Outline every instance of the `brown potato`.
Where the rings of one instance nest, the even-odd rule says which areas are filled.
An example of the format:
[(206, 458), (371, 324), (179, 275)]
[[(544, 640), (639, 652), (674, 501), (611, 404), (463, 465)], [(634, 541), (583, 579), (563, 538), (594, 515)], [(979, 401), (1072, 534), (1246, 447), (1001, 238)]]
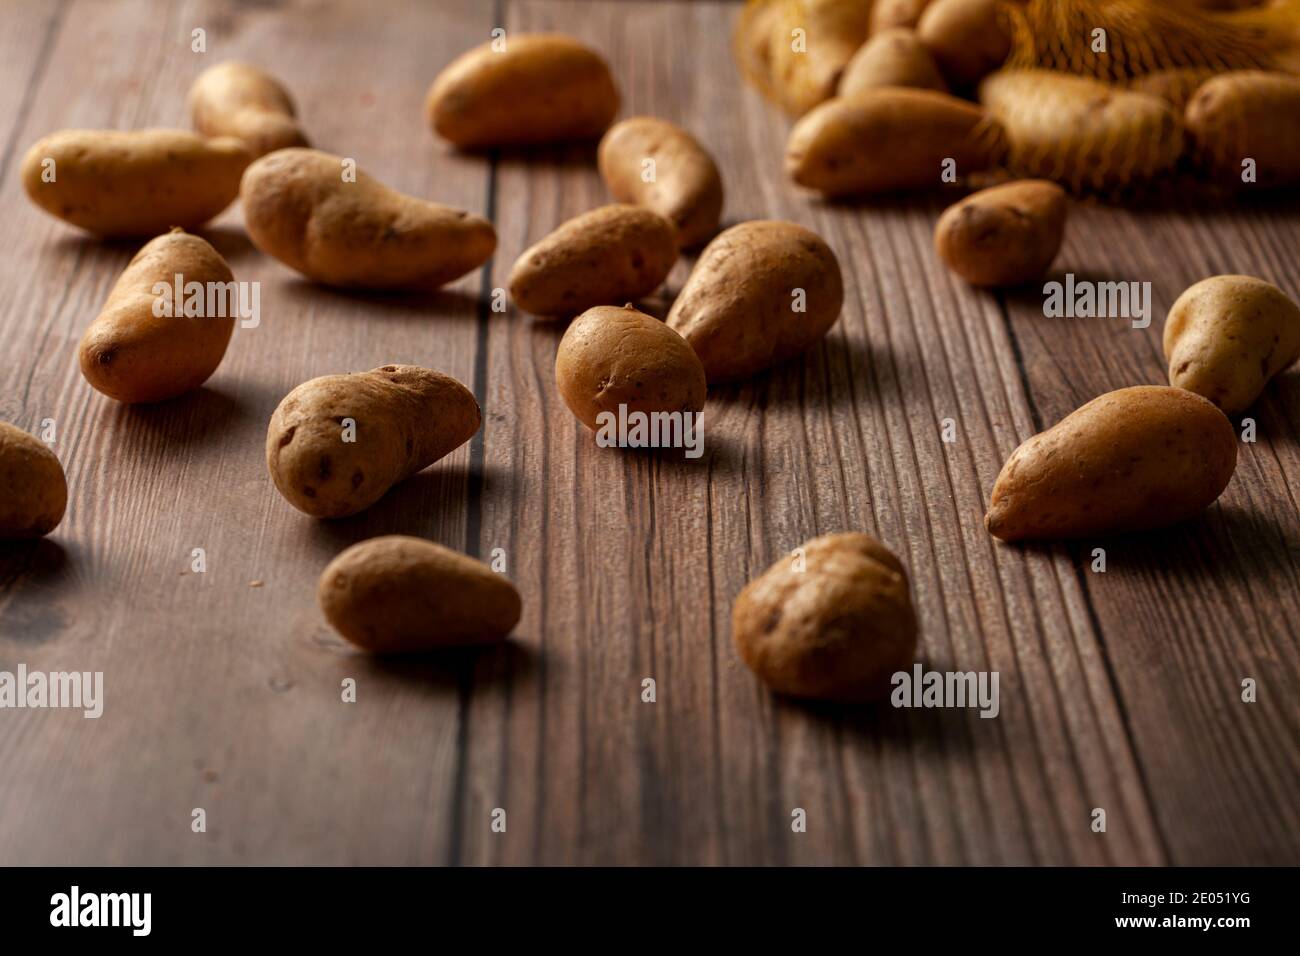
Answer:
[(1137, 386), (1109, 392), (1082, 406), (1051, 428), (1025, 441), (1008, 458), (994, 485), (984, 525), (992, 535), (1006, 541), (1101, 536), (1160, 528), (1195, 517), (1217, 499), (1231, 479), (1237, 460), (1237, 437), (1229, 420), (1211, 402), (1187, 390), (1163, 386)]
[(73, 129), (50, 134), (29, 148), (20, 169), (24, 187), (33, 202), (50, 214), (103, 238), (153, 236), (175, 227), (194, 230), (222, 212), (238, 196), (240, 176), (252, 158), (243, 143), (232, 138), (206, 139), (189, 131), (160, 129), (129, 131)]
[(892, 675), (911, 666), (917, 641), (917, 623), (910, 596), (906, 571), (895, 555), (873, 537), (862, 533), (828, 534), (806, 542), (795, 555), (779, 560), (741, 591), (733, 607), (733, 638), (743, 661), (772, 691), (792, 697), (857, 702), (887, 696)]
[(677, 258), (677, 234), (672, 222), (647, 208), (624, 204), (607, 205), (567, 221), (520, 255), (509, 276), (510, 295), (521, 309), (543, 317), (564, 317), (578, 314), (594, 306), (635, 302), (657, 289), (670, 272)]
[(822, 104), (796, 123), (788, 139), (785, 164), (792, 181), (830, 197), (940, 187), (948, 159), (954, 160), (959, 177), (988, 168), (1000, 158), (1000, 131), (978, 106), (937, 91), (886, 87), (867, 90)]
[(932, 0), (875, 0), (871, 5), (869, 21), (869, 35), (873, 36), (895, 27), (915, 28), (922, 14)]
[(1129, 90), (1159, 97), (1171, 106), (1180, 116), (1184, 111), (1187, 103), (1199, 87), (1209, 79), (1217, 75), (1219, 71), (1206, 68), (1170, 68), (1142, 74), (1131, 79), (1126, 86)]
[(947, 86), (929, 51), (921, 44), (912, 30), (901, 26), (877, 33), (863, 45), (849, 62), (839, 82), (838, 95), (844, 97), (875, 87), (907, 87), (929, 89), (946, 92)]
[(708, 240), (717, 232), (723, 203), (723, 185), (718, 169), (712, 157), (690, 133), (667, 121), (646, 116), (625, 119), (609, 129), (601, 141), (598, 152), (599, 169), (612, 195), (618, 202), (642, 205), (668, 219), (677, 229), (679, 246), (690, 249)]
[(337, 518), (357, 513), (378, 501), (391, 487), (429, 466), (469, 440), (482, 423), (479, 407), (474, 395), (456, 380), (438, 372), (414, 366), (388, 365), (369, 372), (323, 376), (299, 385), (282, 400), (271, 418), (266, 445), (267, 467), (278, 490), (294, 507), (315, 518)]
[(600, 415), (607, 412), (617, 417), (622, 404), (628, 413), (683, 412), (695, 413), (703, 411), (707, 389), (704, 367), (685, 339), (662, 322), (629, 306), (622, 307), (600, 306), (588, 310), (571, 323), (558, 347), (555, 370), (556, 387), (574, 415), (594, 432), (601, 428)]
[(42, 537), (55, 529), (63, 518), (67, 502), (67, 484), (61, 464), (53, 452), (38, 439), (11, 424), (0, 422), (0, 540), (18, 540)]
[(771, 23), (773, 35), (770, 45), (771, 90), (776, 103), (790, 115), (799, 116), (835, 95), (843, 70), (866, 38), (869, 5), (861, 0), (788, 0), (780, 5), (780, 12)]
[(197, 131), (208, 137), (228, 136), (243, 141), (255, 158), (281, 148), (309, 146), (308, 140), (297, 122), (294, 104), (286, 89), (271, 75), (251, 64), (229, 61), (211, 67), (201, 73), (190, 88), (188, 102), (192, 123)]
[(953, 271), (974, 285), (992, 287), (1018, 286), (1041, 278), (1056, 257), (1062, 243), (1068, 203), (1064, 190), (1054, 183), (1044, 180), (1022, 180), (980, 190), (950, 207), (939, 217), (935, 233), (935, 247), (938, 254)]
[(776, 29), (783, 16), (782, 5), (785, 0), (748, 0), (738, 17), (732, 38), (733, 55), (745, 80), (755, 87), (768, 99), (775, 101), (775, 92), (772, 86), (773, 76), (773, 44), (777, 41)]
[(600, 55), (571, 37), (558, 34), (512, 34), (471, 49), (445, 68), (431, 86), (426, 101), (426, 117), (436, 134), (465, 149), (592, 139), (600, 136), (613, 120), (619, 108), (619, 94), (607, 63)]
[(954, 87), (969, 88), (1004, 63), (1011, 49), (1010, 25), (998, 13), (1004, 0), (934, 0), (926, 6), (916, 25), (917, 39), (931, 54), (942, 72)]
[(1203, 280), (1188, 288), (1172, 306), (1164, 326), (1163, 349), (1169, 364), (1170, 384), (1203, 395), (1230, 416), (1245, 411), (1259, 396), (1269, 381), (1300, 358), (1300, 307), (1280, 289), (1264, 280), (1244, 275), (1220, 275)]
[(685, 338), (702, 361), (709, 384), (745, 378), (803, 352), (823, 337), (838, 318), (843, 303), (843, 285), (839, 264), (832, 250), (818, 235), (792, 222), (752, 221), (727, 229), (705, 248), (669, 313), (666, 324)]
[(259, 249), (313, 280), (327, 285), (377, 289), (432, 288), (448, 283), (483, 265), (496, 249), (496, 233), (491, 223), (468, 212), (401, 194), (350, 165), (351, 161), (312, 149), (295, 148), (276, 151), (254, 162), (246, 172), (240, 189), (248, 235)]
[(1243, 161), (1254, 160), (1255, 182), (1264, 187), (1292, 186), (1300, 182), (1300, 76), (1266, 71), (1239, 71), (1226, 73), (1208, 80), (1198, 88), (1187, 104), (1185, 116), (1186, 125), (1194, 141), (1198, 157), (1218, 183), (1236, 186), (1243, 184)]
[(521, 599), (514, 585), (479, 561), (424, 539), (392, 534), (363, 541), (344, 550), (323, 570), (318, 587), (318, 601), (329, 623), (346, 639), (364, 650), (382, 654), (423, 651), (446, 647), (491, 644), (507, 638), (521, 616)]

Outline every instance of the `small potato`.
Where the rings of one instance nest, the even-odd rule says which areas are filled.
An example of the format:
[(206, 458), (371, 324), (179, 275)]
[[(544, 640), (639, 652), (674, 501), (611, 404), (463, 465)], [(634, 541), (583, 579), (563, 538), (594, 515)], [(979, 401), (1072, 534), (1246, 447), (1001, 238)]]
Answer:
[(969, 196), (947, 209), (938, 220), (935, 233), (935, 247), (938, 254), (953, 271), (974, 285), (990, 287), (1010, 287), (1032, 282), (1043, 275), (1056, 257), (1062, 242), (1068, 204), (1064, 190), (1054, 183), (1044, 180), (1022, 180), (984, 189)]
[(1004, 63), (1011, 49), (1010, 25), (1000, 17), (999, 9), (1005, 0), (934, 0), (926, 6), (916, 25), (916, 34), (919, 41), (931, 54), (942, 72), (953, 86), (967, 89)]
[(823, 337), (838, 318), (843, 302), (843, 284), (839, 264), (832, 250), (818, 235), (794, 223), (775, 221), (750, 221), (727, 229), (705, 248), (669, 313), (666, 324), (684, 338), (700, 358), (710, 384), (745, 378), (803, 352)]
[[(176, 230), (148, 242), (133, 258), (116, 283), (102, 309), (83, 335), (78, 352), (81, 372), (89, 384), (112, 399), (125, 403), (151, 403), (177, 397), (200, 387), (215, 371), (224, 357), (234, 326), (238, 297), (232, 272), (223, 257), (204, 239)], [(183, 295), (178, 301), (175, 291), (179, 283)], [(194, 283), (203, 289), (201, 296), (195, 294)]]
[(843, 70), (866, 39), (869, 5), (861, 0), (788, 0), (780, 5), (780, 13), (772, 22), (773, 37), (770, 45), (772, 93), (776, 103), (792, 116), (800, 116), (836, 94)]
[(571, 37), (558, 34), (512, 34), (502, 40), (499, 52), (495, 40), (465, 53), (448, 65), (433, 82), (426, 100), (426, 116), (435, 133), (459, 147), (469, 149), (595, 139), (606, 130), (619, 110), (619, 94), (607, 62), (597, 53)]
[(244, 175), (240, 191), (248, 234), (258, 248), (313, 280), (327, 285), (375, 289), (435, 288), (480, 267), (495, 252), (496, 236), (492, 223), (468, 212), (401, 194), (351, 166), (346, 168), (356, 179), (344, 180), (345, 159), (315, 150), (294, 148), (276, 151), (254, 162)]
[(662, 322), (629, 306), (621, 307), (603, 306), (589, 309), (571, 323), (558, 347), (555, 370), (556, 387), (574, 415), (594, 432), (602, 428), (598, 416), (606, 412), (618, 417), (621, 405), (629, 413), (695, 413), (703, 411), (707, 390), (704, 367), (685, 339)]
[[(667, 121), (647, 116), (638, 116), (619, 122), (606, 133), (599, 146), (598, 163), (601, 174), (615, 200), (644, 206), (668, 219), (677, 229), (679, 245), (683, 248), (695, 248), (717, 233), (723, 202), (723, 185), (718, 169), (712, 157), (690, 133)], [(647, 168), (652, 171), (647, 183)]]
[(447, 647), (492, 644), (506, 639), (521, 616), (521, 600), (517, 589), (504, 577), (477, 560), (427, 540), (401, 535), (390, 535), (363, 541), (344, 550), (323, 570), (318, 587), (318, 601), (329, 623), (347, 640), (366, 651), (382, 654), (424, 651)]
[(1209, 401), (1185, 389), (1162, 386), (1137, 386), (1106, 393), (1081, 407), (1051, 428), (1027, 440), (1012, 453), (996, 480), (984, 524), (991, 535), (1006, 541), (1100, 536), (1161, 528), (1196, 516), (1217, 499), (1231, 479), (1237, 460), (1237, 438), (1229, 419)]
[(990, 168), (1000, 158), (1000, 130), (978, 106), (937, 91), (884, 87), (830, 100), (808, 113), (793, 127), (787, 143), (785, 167), (793, 182), (831, 197), (940, 187), (948, 159), (954, 160), (958, 176)]
[(877, 33), (861, 47), (850, 61), (841, 78), (838, 93), (842, 98), (875, 87), (907, 87), (929, 89), (946, 92), (947, 86), (930, 53), (919, 41), (912, 30), (901, 26)]
[(1240, 71), (1226, 73), (1208, 80), (1198, 88), (1187, 104), (1185, 116), (1186, 125), (1194, 141), (1198, 157), (1218, 183), (1240, 187), (1244, 181), (1244, 160), (1254, 160), (1255, 183), (1265, 187), (1291, 186), (1300, 183), (1300, 76), (1266, 71)]
[(661, 285), (677, 259), (677, 233), (671, 221), (645, 207), (613, 203), (569, 220), (527, 250), (516, 261), (509, 277), (510, 294), (518, 306), (528, 312), (548, 318), (577, 315), (596, 305), (623, 304), (644, 298)]
[(299, 385), (282, 400), (272, 416), (268, 430), (266, 452), (268, 469), (278, 490), (295, 508), (316, 518), (337, 518), (357, 513), (378, 501), (391, 487), (427, 467), (469, 440), (482, 423), (476, 397), (454, 378), (417, 366), (388, 365), (369, 372), (323, 376)]
[(797, 698), (860, 702), (887, 696), (893, 673), (911, 667), (917, 642), (917, 624), (904, 568), (895, 555), (873, 537), (862, 533), (827, 534), (804, 543), (801, 555), (782, 558), (742, 590), (733, 606), (733, 637), (743, 662), (774, 692)]
[(29, 149), (22, 162), (21, 177), (30, 200), (50, 214), (101, 237), (151, 237), (175, 227), (194, 230), (225, 210), (238, 194), (240, 177), (252, 158), (242, 142), (229, 137), (206, 139), (189, 131), (161, 129), (130, 131), (73, 129), (56, 132), (41, 139)]
[(1300, 358), (1300, 307), (1277, 287), (1263, 280), (1243, 275), (1223, 275), (1205, 279), (1188, 288), (1173, 304), (1164, 326), (1163, 349), (1169, 364), (1169, 384), (1203, 395), (1230, 416), (1245, 411), (1259, 396), (1269, 381)]
[(1130, 91), (1156, 96), (1170, 105), (1180, 115), (1184, 112), (1186, 105), (1198, 88), (1211, 78), (1218, 75), (1219, 71), (1206, 68), (1171, 68), (1147, 73), (1134, 77), (1128, 82), (1127, 87)]
[(748, 0), (738, 17), (732, 38), (733, 56), (745, 80), (755, 87), (768, 99), (775, 101), (775, 92), (772, 86), (773, 60), (773, 45), (777, 41), (776, 30), (783, 14), (782, 7), (784, 0)]
[(294, 104), (286, 89), (271, 75), (250, 64), (228, 61), (213, 66), (201, 73), (190, 88), (188, 102), (192, 123), (196, 130), (208, 137), (228, 136), (243, 141), (255, 158), (278, 149), (309, 146), (308, 140), (297, 122)]
[(931, 0), (874, 0), (871, 6), (869, 21), (869, 36), (874, 36), (896, 27), (915, 28), (921, 16)]
[(5, 422), (0, 422), (0, 540), (18, 540), (42, 537), (58, 526), (65, 512), (67, 500), (67, 485), (61, 462), (47, 446), (25, 431)]

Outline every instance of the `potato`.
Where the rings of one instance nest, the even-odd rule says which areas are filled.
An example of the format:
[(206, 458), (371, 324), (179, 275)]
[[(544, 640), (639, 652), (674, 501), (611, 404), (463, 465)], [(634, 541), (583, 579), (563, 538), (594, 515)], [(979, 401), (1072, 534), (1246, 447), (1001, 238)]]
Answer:
[(955, 160), (958, 176), (986, 169), (997, 162), (1001, 152), (1001, 132), (978, 106), (937, 91), (886, 87), (866, 90), (822, 104), (796, 123), (788, 139), (785, 161), (786, 170), (794, 182), (830, 197), (940, 187), (947, 159)]
[(705, 248), (669, 313), (666, 323), (689, 343), (700, 359), (710, 384), (745, 378), (803, 352), (822, 338), (836, 321), (843, 303), (843, 285), (839, 264), (832, 250), (818, 235), (794, 223), (775, 221), (750, 221), (727, 229)]
[(799, 554), (782, 558), (742, 590), (733, 606), (733, 638), (743, 661), (772, 691), (792, 697), (856, 702), (887, 696), (893, 673), (911, 667), (917, 640), (917, 624), (910, 597), (906, 571), (895, 555), (873, 537), (862, 533), (827, 534), (804, 543)]
[(67, 502), (67, 484), (62, 467), (57, 457), (47, 446), (25, 431), (5, 422), (0, 422), (0, 540), (32, 539), (44, 536), (57, 527), (64, 515)]
[(222, 212), (238, 195), (240, 176), (252, 158), (244, 144), (233, 138), (206, 139), (189, 131), (161, 129), (130, 131), (73, 129), (53, 133), (36, 142), (23, 158), (21, 174), (25, 190), (34, 203), (52, 215), (101, 237), (151, 237), (175, 227), (194, 230)]
[[(114, 286), (98, 316), (87, 329), (78, 348), (80, 370), (91, 386), (116, 401), (127, 403), (151, 403), (173, 398), (198, 388), (213, 374), (223, 358), (234, 327), (238, 304), (235, 281), (227, 263), (215, 249), (202, 238), (175, 230), (150, 241), (135, 255)], [(202, 285), (201, 301), (189, 287), (193, 282)], [(186, 314), (195, 302), (201, 315)], [(174, 292), (179, 281), (183, 296), (178, 300)]]
[(201, 73), (190, 88), (188, 102), (192, 123), (196, 130), (208, 137), (229, 136), (245, 143), (254, 159), (277, 149), (308, 146), (309, 142), (297, 122), (293, 101), (282, 85), (268, 73), (250, 64), (228, 61), (213, 66)]
[(778, 40), (776, 30), (783, 16), (782, 8), (785, 0), (747, 0), (746, 5), (739, 15), (732, 39), (733, 56), (744, 78), (768, 98), (775, 101), (775, 92), (773, 88), (773, 44)]
[(899, 27), (914, 29), (925, 9), (932, 0), (873, 0), (869, 18), (869, 36), (875, 36), (887, 30)]
[[(457, 146), (466, 149), (592, 139), (600, 136), (613, 120), (619, 108), (619, 93), (605, 59), (573, 38), (558, 34), (511, 34), (468, 51), (445, 68), (431, 86), (426, 101), (426, 116), (434, 132)], [(504, 44), (504, 50), (496, 51), (493, 44)]]
[(1127, 85), (1128, 90), (1158, 97), (1168, 103), (1181, 116), (1187, 103), (1199, 87), (1209, 79), (1217, 75), (1219, 71), (1206, 68), (1170, 68), (1143, 74), (1132, 78)]
[(293, 148), (270, 153), (250, 165), (243, 178), (240, 190), (248, 234), (258, 248), (311, 279), (326, 285), (374, 289), (435, 288), (482, 266), (496, 249), (496, 234), (491, 222), (467, 212), (402, 194), (382, 184), (339, 157), (311, 149)]
[(947, 86), (932, 57), (910, 29), (899, 27), (877, 33), (861, 47), (848, 64), (841, 78), (838, 90), (840, 96), (849, 96), (867, 89), (890, 86), (919, 88), (946, 91)]
[(953, 271), (974, 285), (993, 287), (1017, 286), (1036, 280), (1044, 274), (1056, 256), (1062, 243), (1067, 207), (1066, 194), (1060, 186), (1045, 180), (1020, 180), (981, 190), (950, 207), (939, 217), (935, 233), (935, 247), (938, 254)]
[(567, 221), (527, 250), (516, 260), (509, 278), (510, 295), (520, 308), (542, 317), (564, 317), (578, 314), (596, 305), (625, 304), (645, 297), (658, 288), (670, 272), (677, 258), (677, 236), (673, 223), (647, 208), (624, 204), (606, 205)]
[(381, 654), (423, 651), (446, 647), (489, 644), (504, 640), (516, 626), (522, 612), (519, 593), (507, 579), (479, 561), (430, 541), (402, 535), (389, 535), (362, 541), (344, 550), (323, 570), (318, 587), (318, 601), (329, 623), (348, 641), (367, 651)]
[(427, 467), (469, 440), (482, 423), (475, 395), (454, 379), (438, 372), (414, 366), (388, 365), (368, 372), (322, 376), (299, 385), (282, 400), (272, 416), (268, 430), (266, 452), (268, 469), (278, 490), (295, 507), (312, 517), (335, 518), (357, 513), (378, 501), (391, 487)]
[(1049, 429), (1028, 439), (1011, 454), (995, 482), (985, 523), (988, 532), (1002, 540), (1057, 539), (1141, 531), (1169, 526), (1197, 515), (1217, 499), (1230, 480), (1237, 461), (1237, 437), (1229, 420), (1211, 402), (1187, 390), (1163, 386), (1137, 386), (1110, 392), (1092, 400)]
[(712, 157), (690, 133), (667, 121), (647, 116), (638, 116), (619, 122), (606, 133), (599, 146), (598, 163), (601, 174), (612, 195), (618, 202), (643, 205), (671, 221), (677, 230), (679, 246), (693, 249), (717, 233), (723, 202), (723, 186), (718, 169)]
[(799, 116), (835, 95), (844, 68), (866, 39), (869, 5), (861, 0), (787, 0), (781, 6), (781, 13), (772, 22), (773, 35), (770, 46), (772, 94), (778, 105), (792, 116)]
[(1243, 160), (1255, 160), (1255, 182), (1265, 187), (1291, 186), (1300, 183), (1300, 76), (1262, 71), (1237, 71), (1223, 74), (1207, 81), (1198, 88), (1186, 106), (1185, 121), (1196, 147), (1197, 156), (1219, 183), (1239, 185), (1243, 182)]
[(1020, 175), (1050, 179), (1076, 190), (1109, 190), (1149, 180), (1173, 167), (1183, 150), (1184, 134), (1179, 118), (1168, 104), (1154, 96), (1124, 90), (1087, 78), (1040, 70), (1005, 70), (991, 74), (980, 84), (979, 99), (1007, 133), (1010, 166)]
[(602, 428), (597, 416), (606, 411), (618, 417), (621, 405), (629, 413), (697, 413), (703, 411), (707, 388), (704, 367), (686, 340), (662, 322), (629, 306), (622, 307), (600, 306), (589, 309), (570, 324), (557, 350), (555, 377), (558, 390), (573, 414), (594, 432)]
[(1300, 358), (1300, 307), (1277, 287), (1261, 279), (1242, 275), (1220, 275), (1200, 281), (1186, 290), (1174, 303), (1166, 320), (1163, 337), (1164, 354), (1168, 360), (1170, 384), (1203, 395), (1230, 416), (1245, 411), (1259, 397), (1269, 380)]
[(945, 77), (956, 87), (970, 87), (1004, 63), (1011, 49), (1010, 24), (1001, 17), (999, 9), (1004, 0), (934, 0), (925, 7), (916, 25), (916, 38), (931, 54)]

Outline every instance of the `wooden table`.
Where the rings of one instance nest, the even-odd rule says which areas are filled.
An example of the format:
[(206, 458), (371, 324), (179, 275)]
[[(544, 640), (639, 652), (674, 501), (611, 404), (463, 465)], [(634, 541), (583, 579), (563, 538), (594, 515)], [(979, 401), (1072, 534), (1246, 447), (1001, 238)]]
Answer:
[[(1141, 331), (1118, 319), (1044, 319), (1038, 292), (1000, 296), (975, 291), (947, 272), (930, 249), (941, 197), (833, 207), (799, 194), (781, 174), (786, 120), (739, 82), (727, 49), (735, 4), (540, 0), (267, 4), (69, 0), (0, 6), (0, 206), (8, 237), (0, 264), (0, 417), (33, 431), (52, 418), (72, 497), (65, 520), (48, 542), (0, 553), (0, 669), (104, 671), (106, 711), (97, 721), (63, 710), (0, 710), (0, 863), (526, 864), (531, 863), (1228, 864), (1300, 862), (1300, 373), (1282, 376), (1255, 407), (1259, 441), (1244, 445), (1232, 485), (1203, 518), (1168, 532), (1106, 541), (1107, 572), (1092, 572), (1092, 544), (1006, 547), (986, 535), (981, 521), (997, 469), (1018, 442), (1105, 390), (1165, 380), (1159, 339), (1164, 311), (1189, 283), (1214, 273), (1251, 272), (1300, 293), (1300, 212), (1292, 199), (1238, 206), (1076, 207), (1056, 272), (1153, 283), (1155, 323)], [(691, 128), (717, 154), (727, 182), (727, 219), (784, 218), (815, 228), (836, 249), (847, 281), (845, 311), (822, 347), (752, 383), (710, 393), (705, 457), (693, 462), (599, 448), (558, 399), (551, 372), (560, 329), (489, 305), (519, 252), (565, 219), (607, 201), (588, 147), (471, 158), (450, 152), (424, 126), (422, 98), (437, 70), (500, 23), (513, 31), (562, 29), (606, 52), (624, 92), (624, 113), (656, 113)], [(314, 287), (250, 246), (235, 207), (207, 232), (241, 278), (262, 283), (262, 326), (237, 332), (221, 369), (198, 394), (154, 407), (121, 407), (91, 389), (76, 370), (75, 345), (135, 247), (94, 241), (39, 212), (23, 195), (16, 168), (27, 145), (57, 127), (186, 126), (185, 91), (202, 68), (227, 57), (263, 63), (291, 87), (314, 140), (400, 189), (489, 215), (501, 239), (491, 266), (432, 296), (360, 296)], [(773, 699), (738, 660), (730, 640), (730, 605), (745, 581), (812, 535), (851, 528), (878, 534), (909, 566), (927, 668), (999, 671), (1002, 713), (813, 707)], [(354, 519), (322, 524), (297, 513), (272, 489), (262, 457), (266, 423), (280, 398), (304, 379), (395, 362), (431, 365), (473, 386), (485, 415), (475, 440)], [(526, 605), (515, 640), (497, 651), (388, 662), (356, 653), (327, 627), (314, 599), (319, 570), (348, 543), (390, 532), (417, 534), (482, 557), (501, 547)], [(689, 271), (683, 261), (656, 302), (660, 314)], [(207, 30), (207, 54), (190, 51), (194, 28)], [(1258, 702), (1241, 702), (1242, 679), (1257, 681)], [(192, 549), (205, 549), (207, 572), (191, 572)], [(1106, 809), (1107, 832), (1092, 832), (1093, 808)], [(207, 832), (191, 832), (193, 809), (206, 810)], [(806, 810), (807, 832), (791, 832), (793, 809)], [(656, 680), (657, 702), (640, 699), (645, 677)], [(347, 677), (357, 680), (356, 704), (340, 698)], [(942, 419), (954, 420), (956, 442), (941, 441)], [(506, 832), (492, 831), (494, 809), (506, 810)]]

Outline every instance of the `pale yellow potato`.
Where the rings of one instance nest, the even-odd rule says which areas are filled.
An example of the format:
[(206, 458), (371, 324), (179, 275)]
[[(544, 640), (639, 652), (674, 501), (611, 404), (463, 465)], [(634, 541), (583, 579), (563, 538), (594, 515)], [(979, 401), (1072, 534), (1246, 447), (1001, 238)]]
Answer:
[(1062, 243), (1068, 203), (1064, 190), (1057, 184), (1044, 180), (1019, 180), (978, 191), (950, 207), (940, 216), (935, 229), (935, 249), (942, 260), (956, 273), (974, 285), (990, 287), (1007, 287), (1021, 285), (1041, 278), (1057, 255)]
[(841, 78), (838, 90), (839, 96), (849, 96), (867, 89), (885, 86), (922, 88), (947, 92), (947, 86), (929, 51), (919, 42), (914, 31), (904, 27), (896, 27), (873, 35), (858, 51), (850, 61)]
[(898, 27), (914, 29), (925, 9), (932, 0), (872, 0), (869, 21), (869, 35), (874, 36), (884, 31)]
[[(1194, 142), (1197, 155), (1217, 184), (1236, 187), (1283, 187), (1300, 184), (1300, 76), (1278, 72), (1236, 71), (1211, 78), (1198, 87), (1186, 106), (1185, 122)], [(1253, 159), (1255, 176), (1253, 184), (1243, 182), (1243, 163)]]
[(67, 501), (67, 484), (61, 464), (53, 452), (43, 443), (25, 431), (8, 423), (0, 422), (0, 540), (22, 540), (42, 537), (55, 529), (64, 517)]
[(190, 88), (188, 102), (192, 123), (197, 131), (208, 137), (228, 136), (241, 140), (254, 158), (281, 148), (309, 146), (308, 139), (297, 122), (295, 106), (287, 90), (270, 74), (251, 64), (227, 61), (211, 67), (201, 73)]
[(866, 38), (869, 5), (861, 0), (784, 0), (769, 27), (774, 33), (769, 47), (771, 93), (778, 105), (792, 116), (799, 116), (835, 95), (843, 70)]

